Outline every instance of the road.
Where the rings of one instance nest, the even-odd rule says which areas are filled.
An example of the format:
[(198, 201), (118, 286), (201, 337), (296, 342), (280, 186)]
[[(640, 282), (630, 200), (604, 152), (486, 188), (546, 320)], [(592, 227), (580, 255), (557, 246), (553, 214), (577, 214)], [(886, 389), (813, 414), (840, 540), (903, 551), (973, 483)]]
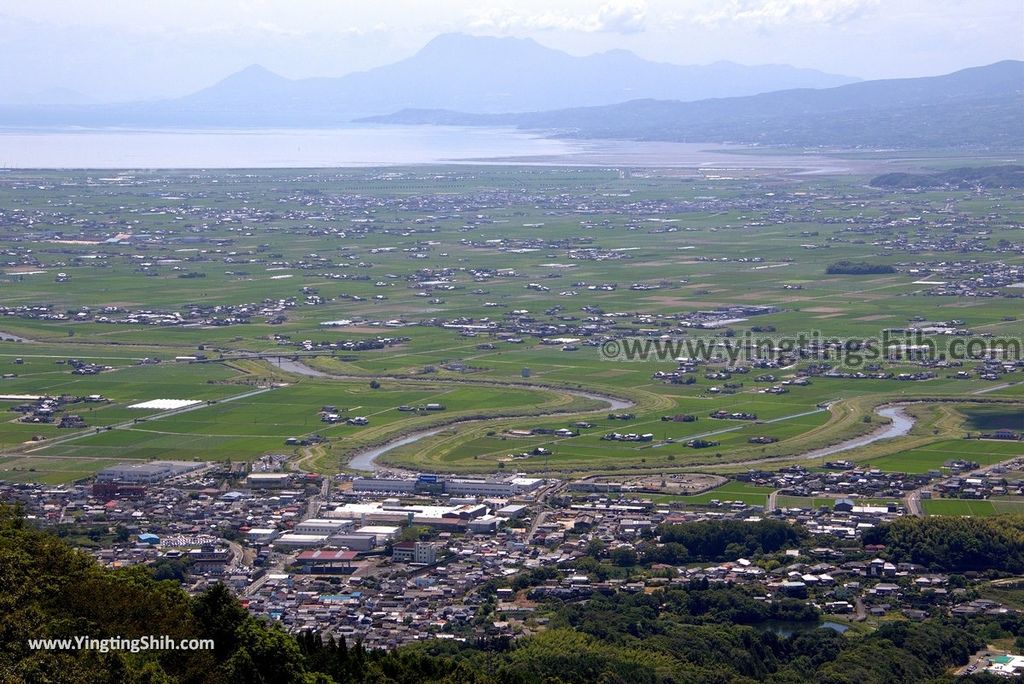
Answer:
[[(100, 428), (90, 428), (64, 436), (48, 439), (38, 442), (38, 446), (25, 450), (20, 449), (13, 454), (28, 454), (60, 444), (84, 438), (109, 430), (130, 428), (138, 424), (135, 419)], [(166, 418), (201, 409), (207, 407), (209, 403), (205, 402), (149, 415), (140, 420), (145, 423)], [(240, 400), (270, 391), (275, 388), (270, 387), (254, 390), (215, 401), (217, 403), (225, 403)]]
[(975, 391), (970, 394), (977, 395), (984, 394), (1014, 386), (1019, 384), (1023, 381), (1019, 381), (1015, 382), (1008, 382), (993, 386), (980, 389)]
[(232, 558), (231, 565), (236, 567), (244, 564), (245, 556), (243, 547), (239, 543), (229, 540), (225, 540), (232, 554)]
[(543, 523), (551, 509), (547, 502), (549, 498), (564, 491), (568, 486), (568, 481), (558, 480), (541, 491), (538, 495), (536, 503), (534, 505), (536, 512), (527, 536), (527, 540), (532, 539), (537, 530)]
[(323, 478), (320, 493), (317, 495), (311, 496), (307, 504), (306, 519), (315, 517), (322, 502), (327, 500), (330, 489), (331, 480), (330, 477), (325, 475)]

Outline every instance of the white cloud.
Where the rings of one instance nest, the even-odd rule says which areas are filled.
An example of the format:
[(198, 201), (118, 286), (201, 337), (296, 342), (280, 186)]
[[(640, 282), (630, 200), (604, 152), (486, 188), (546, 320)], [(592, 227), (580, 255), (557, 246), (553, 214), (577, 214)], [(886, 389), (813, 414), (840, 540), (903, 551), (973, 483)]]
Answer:
[(879, 6), (881, 0), (720, 0), (713, 10), (690, 16), (680, 18), (701, 25), (710, 26), (728, 23), (748, 24), (761, 27), (798, 24), (837, 25), (846, 23), (862, 16)]
[(637, 33), (644, 31), (647, 12), (646, 2), (608, 2), (599, 8), (593, 25), (597, 28), (593, 30), (624, 34)]
[(613, 0), (602, 5), (596, 12), (586, 15), (556, 13), (552, 12), (524, 13), (506, 9), (493, 9), (480, 13), (470, 24), (471, 28), (497, 31), (506, 33), (516, 31), (542, 31), (551, 30), (572, 31), (586, 33), (606, 33), (629, 34), (644, 32), (647, 15), (647, 3), (642, 0)]

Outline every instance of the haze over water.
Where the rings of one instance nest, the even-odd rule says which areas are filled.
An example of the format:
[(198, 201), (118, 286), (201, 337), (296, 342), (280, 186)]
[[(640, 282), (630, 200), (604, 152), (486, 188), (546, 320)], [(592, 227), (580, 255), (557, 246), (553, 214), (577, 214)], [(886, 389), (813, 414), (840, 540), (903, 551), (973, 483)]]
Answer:
[(509, 129), (438, 127), (366, 126), (334, 129), (146, 130), (111, 129), (93, 130), (11, 130), (0, 133), (0, 168), (274, 168), (358, 166), (437, 163), (462, 158), (481, 158), (520, 155), (561, 155), (572, 151), (572, 144)]
[(428, 126), (364, 125), (329, 129), (0, 129), (0, 168), (66, 169), (283, 168), (317, 168), (462, 163), (476, 164), (487, 163), (512, 165), (627, 166), (699, 168), (705, 171), (747, 169), (793, 170), (799, 173), (846, 172), (864, 165), (858, 161), (817, 154), (783, 153), (751, 153), (755, 148), (707, 143), (650, 142), (615, 140), (575, 140), (552, 138), (511, 128)]

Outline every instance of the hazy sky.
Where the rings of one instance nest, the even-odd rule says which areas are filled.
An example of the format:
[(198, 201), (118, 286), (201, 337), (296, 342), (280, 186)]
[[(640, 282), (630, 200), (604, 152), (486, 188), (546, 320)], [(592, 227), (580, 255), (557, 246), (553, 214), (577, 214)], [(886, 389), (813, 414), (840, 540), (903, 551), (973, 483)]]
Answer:
[(0, 12), (0, 91), (11, 95), (66, 87), (100, 100), (175, 96), (194, 91), (254, 62), (288, 77), (335, 76), (396, 61), (414, 53), (435, 35), (448, 32), (531, 37), (545, 45), (581, 55), (622, 47), (649, 59), (684, 64), (704, 64), (723, 59), (746, 64), (785, 63), (867, 78), (932, 75), (1024, 55), (1024, 0), (182, 0), (2, 0)]

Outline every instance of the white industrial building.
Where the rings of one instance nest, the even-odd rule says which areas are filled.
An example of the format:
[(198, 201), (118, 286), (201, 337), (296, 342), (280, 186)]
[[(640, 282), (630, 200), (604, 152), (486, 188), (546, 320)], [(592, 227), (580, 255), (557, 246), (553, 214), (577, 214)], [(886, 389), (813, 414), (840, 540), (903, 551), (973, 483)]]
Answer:
[(394, 504), (386, 502), (368, 502), (366, 503), (349, 503), (330, 509), (321, 509), (320, 514), (323, 518), (334, 519), (344, 519), (358, 521), (362, 524), (368, 524), (373, 522), (410, 523), (414, 517), (422, 517), (439, 518), (455, 510), (457, 506), (409, 505)]
[(342, 547), (355, 551), (370, 551), (378, 545), (377, 536), (372, 534), (347, 533), (333, 536), (329, 539), (331, 545)]
[(352, 522), (348, 520), (337, 519), (311, 518), (298, 523), (294, 527), (293, 532), (299, 534), (328, 535), (337, 534), (352, 526)]
[(96, 478), (97, 482), (151, 483), (158, 482), (165, 479), (200, 469), (208, 464), (204, 462), (174, 461), (149, 461), (151, 462), (123, 463), (108, 467), (99, 471)]
[(273, 543), (275, 547), (292, 549), (307, 548), (323, 546), (327, 542), (328, 536), (326, 535), (287, 533), (279, 536)]
[(353, 491), (392, 493), (411, 493), (416, 492), (417, 480), (413, 479), (389, 478), (355, 478), (353, 481)]
[(366, 525), (355, 530), (355, 534), (372, 535), (376, 537), (378, 544), (382, 544), (395, 538), (400, 533), (401, 528), (397, 526), (377, 525)]
[(484, 496), (507, 497), (514, 493), (514, 487), (511, 482), (493, 481), (485, 480), (453, 478), (444, 481), (444, 492), (451, 494), (476, 495)]
[(506, 498), (514, 495), (532, 492), (544, 483), (542, 478), (519, 477), (503, 480), (446, 477), (434, 475), (421, 475), (416, 478), (354, 478), (352, 484), (352, 491), (406, 494), (422, 491), (439, 491), (452, 495), (502, 497)]
[(263, 544), (271, 542), (277, 537), (278, 531), (273, 528), (251, 528), (246, 534), (246, 538), (249, 543), (258, 544)]
[(495, 511), (495, 515), (501, 517), (509, 519), (515, 519), (527, 513), (528, 509), (527, 505), (517, 504), (510, 504), (500, 508)]

